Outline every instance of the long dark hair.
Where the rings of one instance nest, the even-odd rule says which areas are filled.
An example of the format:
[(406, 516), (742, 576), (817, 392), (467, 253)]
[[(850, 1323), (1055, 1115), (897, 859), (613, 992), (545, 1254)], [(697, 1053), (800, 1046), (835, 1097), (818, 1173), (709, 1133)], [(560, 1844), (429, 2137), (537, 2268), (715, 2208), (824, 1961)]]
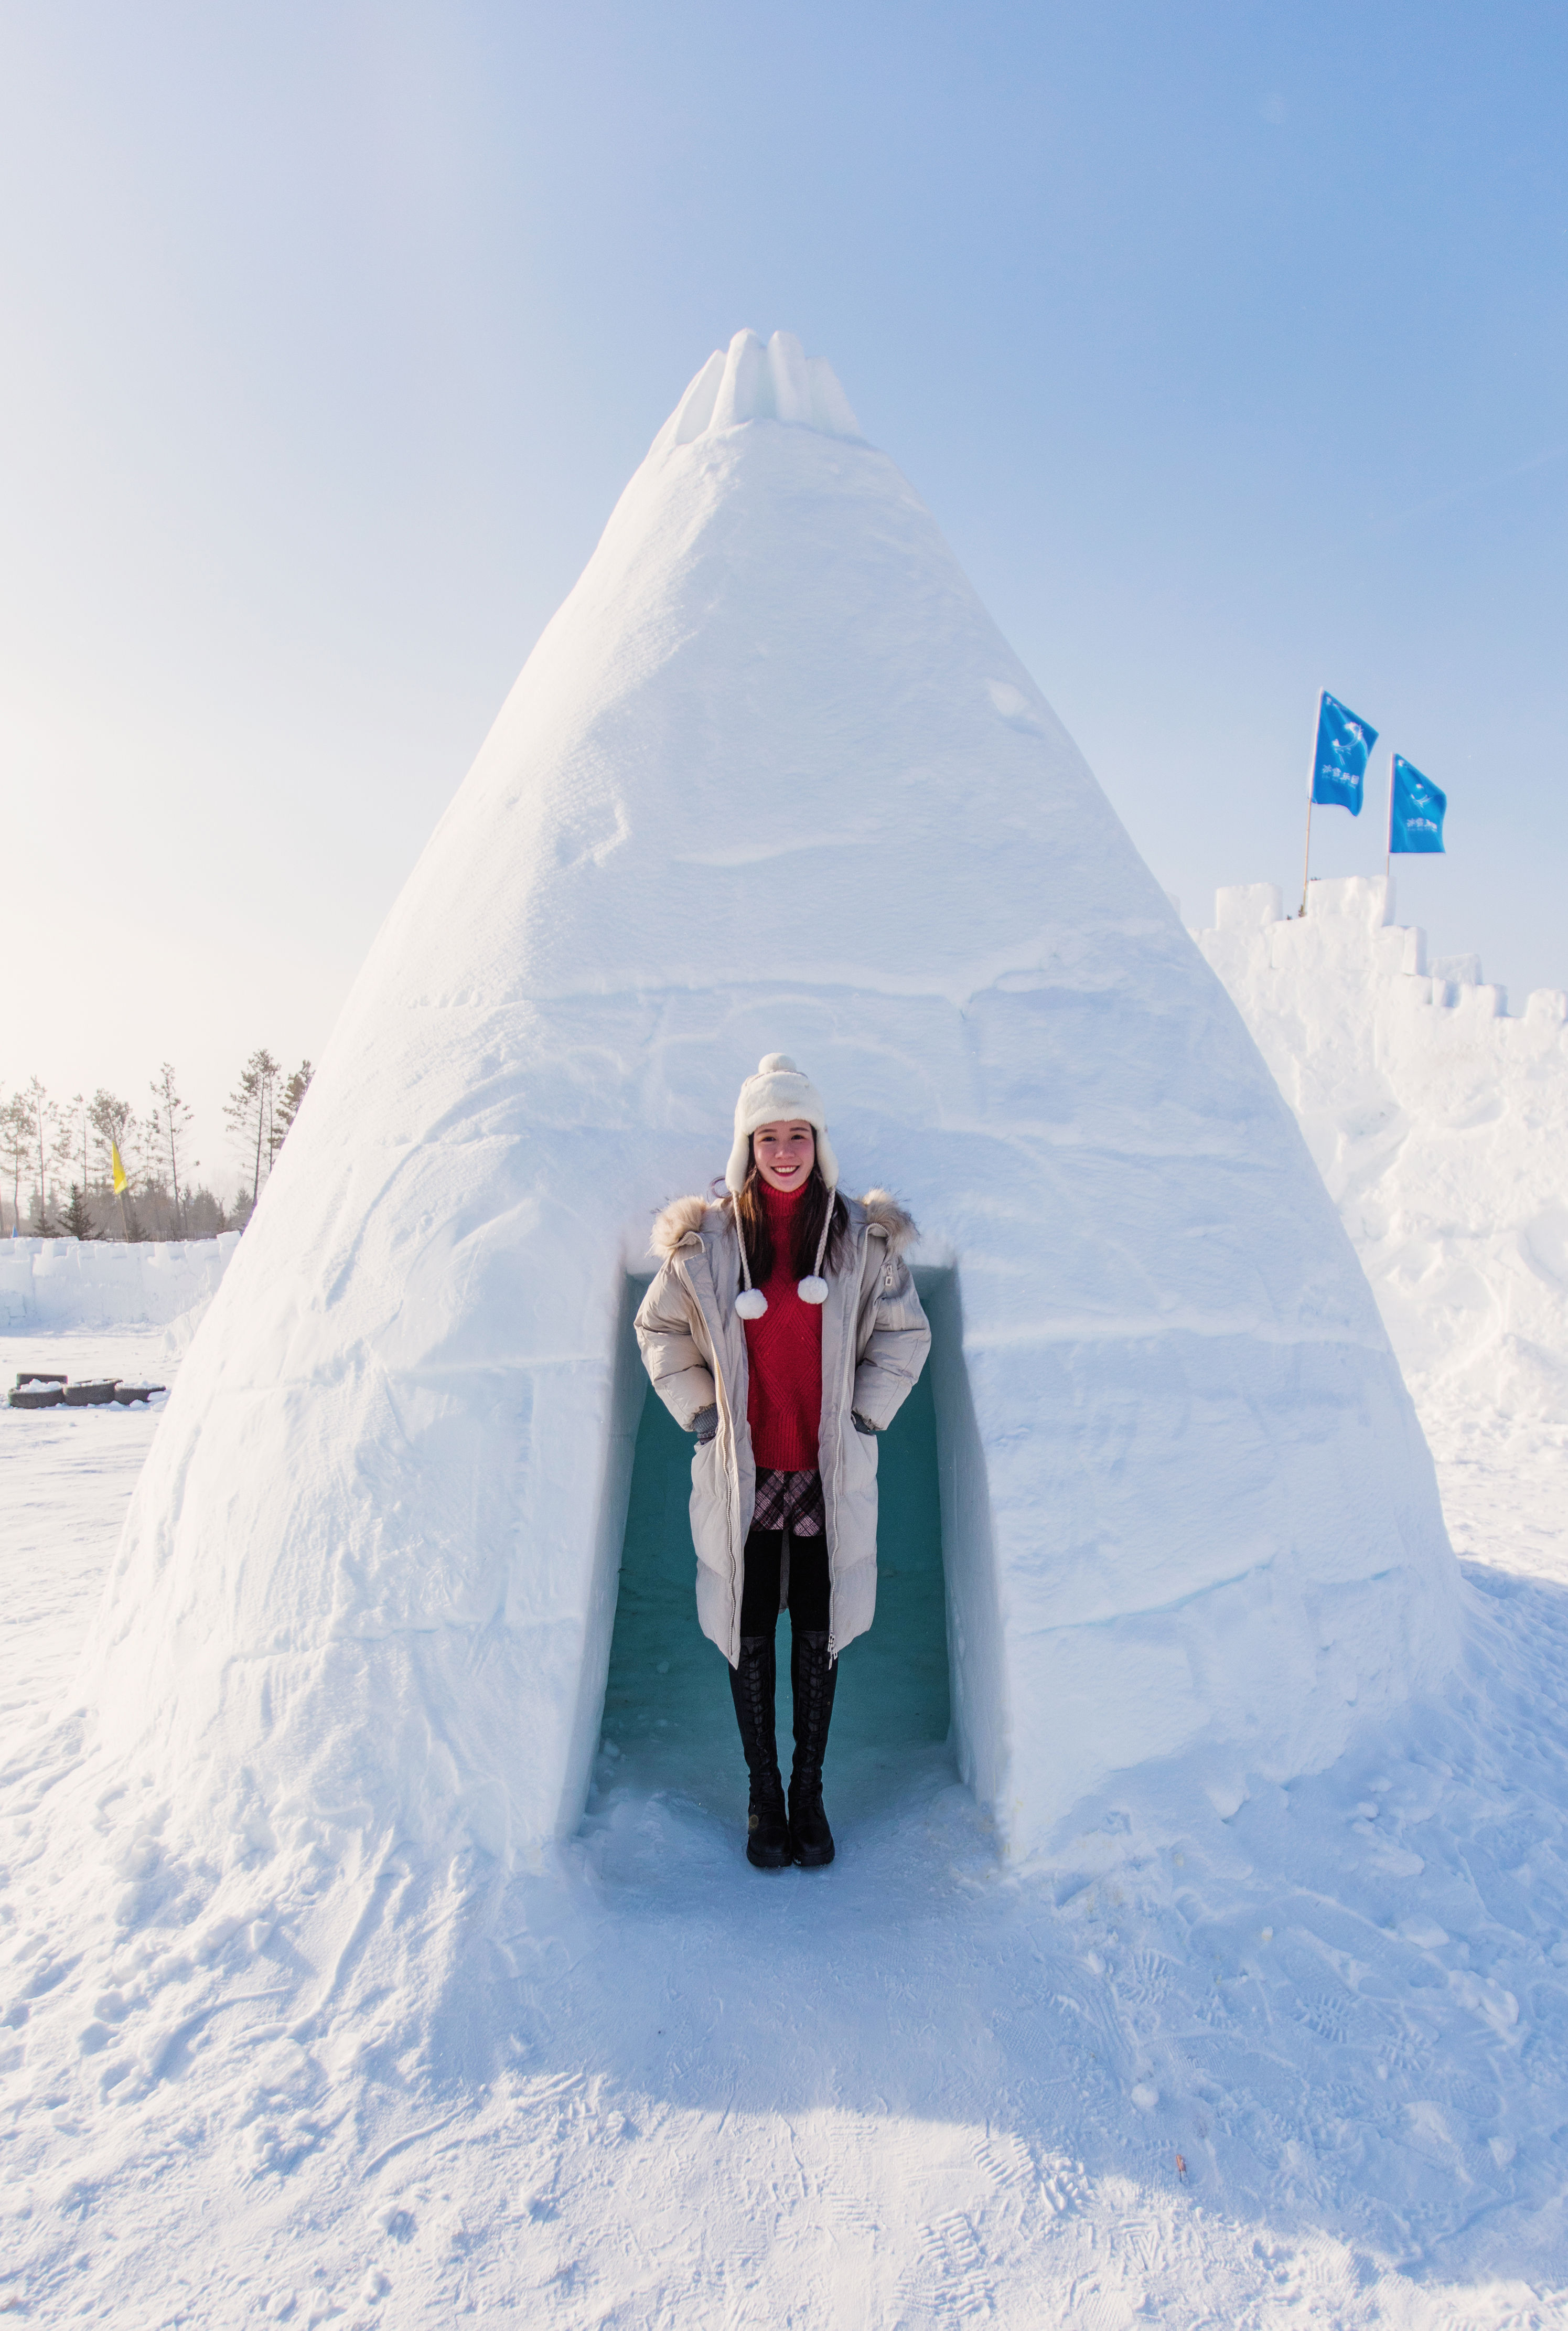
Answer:
[[(793, 1267), (797, 1278), (808, 1276), (815, 1270), (817, 1248), (832, 1202), (832, 1224), (823, 1259), (824, 1276), (835, 1267), (840, 1243), (848, 1227), (848, 1212), (837, 1193), (831, 1193), (815, 1162), (794, 1212)], [(765, 1186), (753, 1156), (741, 1193), (733, 1201), (738, 1232), (745, 1242), (753, 1284), (762, 1286), (773, 1272), (775, 1258), (772, 1229), (764, 1196)]]

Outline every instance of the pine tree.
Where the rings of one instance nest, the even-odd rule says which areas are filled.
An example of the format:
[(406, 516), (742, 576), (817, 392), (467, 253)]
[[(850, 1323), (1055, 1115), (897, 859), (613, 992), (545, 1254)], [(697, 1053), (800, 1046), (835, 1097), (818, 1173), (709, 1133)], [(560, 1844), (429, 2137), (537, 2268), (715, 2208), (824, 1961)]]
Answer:
[(92, 1223), (85, 1190), (73, 1181), (70, 1185), (69, 1203), (62, 1218), (61, 1230), (62, 1235), (82, 1242), (96, 1240), (101, 1235)]
[(186, 1191), (185, 1224), (187, 1237), (201, 1240), (211, 1239), (233, 1226), (223, 1204), (209, 1188), (204, 1186)]
[(292, 1126), (313, 1077), (312, 1063), (306, 1059), (284, 1083), (277, 1106), (277, 1145), (279, 1148)]
[(241, 1143), (252, 1177), (250, 1198), (253, 1209), (264, 1171), (269, 1171), (276, 1150), (271, 1136), (274, 1117), (274, 1090), (281, 1066), (264, 1047), (252, 1053), (224, 1108), (224, 1117)]

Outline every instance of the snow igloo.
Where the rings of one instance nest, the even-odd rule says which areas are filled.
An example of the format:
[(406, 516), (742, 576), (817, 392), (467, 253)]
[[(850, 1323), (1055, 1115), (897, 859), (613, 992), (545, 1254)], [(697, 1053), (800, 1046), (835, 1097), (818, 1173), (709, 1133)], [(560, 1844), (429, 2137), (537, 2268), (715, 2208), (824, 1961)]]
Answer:
[(1426, 1447), (1361, 1270), (1288, 1111), (1241, 1022), (1033, 681), (988, 617), (919, 497), (860, 430), (832, 371), (786, 335), (740, 334), (700, 370), (626, 489), (582, 578), (546, 629), (372, 948), (271, 1185), (182, 1369), (130, 1513), (82, 1678), (106, 1749), (135, 1760), (211, 1847), (321, 1822), (432, 1851), (458, 1835), (527, 1860), (580, 1821), (601, 1719), (644, 1382), (629, 1330), (657, 1208), (722, 1173), (736, 1087), (769, 1050), (793, 1054), (823, 1090), (846, 1188), (889, 1183), (921, 1225), (952, 1724), (956, 1765), (1015, 1855), (1038, 1851), (1084, 1797), (1126, 1769), (1186, 1755), (1225, 1786), (1322, 1767), (1364, 1719), (1438, 1678), (1453, 1654), (1456, 1578)]

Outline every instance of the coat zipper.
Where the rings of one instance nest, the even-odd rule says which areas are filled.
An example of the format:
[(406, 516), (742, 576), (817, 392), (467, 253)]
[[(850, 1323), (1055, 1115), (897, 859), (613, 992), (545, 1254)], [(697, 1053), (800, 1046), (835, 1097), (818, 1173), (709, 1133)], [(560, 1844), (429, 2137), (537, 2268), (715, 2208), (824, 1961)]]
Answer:
[[(726, 1470), (726, 1489), (731, 1536), (732, 1642), (738, 1660), (740, 1597), (740, 1566), (743, 1550), (739, 1546), (738, 1499), (738, 1450), (722, 1365), (722, 1327), (714, 1337), (715, 1383), (722, 1421), (729, 1419), (732, 1462)], [(836, 1506), (842, 1476), (845, 1422), (850, 1418), (853, 1394), (853, 1371), (858, 1341), (859, 1312), (867, 1243), (870, 1236), (870, 1226), (864, 1229), (855, 1279), (855, 1299), (845, 1346), (844, 1394), (840, 1410), (835, 1461), (834, 1500)], [(836, 1662), (837, 1649), (832, 1615), (837, 1584), (834, 1537), (829, 1533), (830, 1591), (829, 1663)], [(717, 1283), (708, 1243), (699, 1232), (695, 1234), (706, 1262), (717, 1301)], [(683, 1263), (688, 1287), (700, 1314), (703, 1303), (691, 1280), (689, 1266)], [(710, 1335), (717, 1322), (709, 1319)]]
[[(845, 1420), (852, 1426), (853, 1375), (858, 1347), (859, 1310), (865, 1258), (865, 1245), (870, 1235), (869, 1225), (864, 1231), (859, 1267), (855, 1276), (856, 1293), (850, 1334), (846, 1339), (844, 1397), (840, 1409), (834, 1491), (835, 1512), (843, 1468)], [(829, 1551), (830, 1571), (830, 1612), (829, 1652), (830, 1664), (836, 1663), (837, 1649), (833, 1622), (834, 1603), (836, 1597), (836, 1551), (833, 1537), (830, 1534)]]
[[(731, 1460), (725, 1469), (726, 1499), (730, 1527), (732, 1606), (732, 1665), (738, 1661), (741, 1597), (740, 1568), (744, 1550), (739, 1545), (738, 1500), (738, 1453), (734, 1418), (727, 1393), (723, 1363), (723, 1327), (717, 1314), (708, 1321), (714, 1346), (714, 1380), (722, 1426), (727, 1421)], [(717, 1306), (717, 1291), (711, 1254), (702, 1233), (695, 1233), (707, 1267)], [(684, 1265), (689, 1289), (700, 1316), (706, 1316), (700, 1296), (693, 1284), (689, 1265)]]

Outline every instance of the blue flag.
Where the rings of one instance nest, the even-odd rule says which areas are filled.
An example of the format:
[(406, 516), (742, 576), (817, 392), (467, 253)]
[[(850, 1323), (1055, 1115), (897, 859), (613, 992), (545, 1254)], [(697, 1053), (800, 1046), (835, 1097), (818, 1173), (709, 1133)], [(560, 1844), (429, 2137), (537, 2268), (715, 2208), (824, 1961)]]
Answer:
[(1445, 793), (1396, 753), (1392, 757), (1390, 842), (1390, 854), (1444, 853), (1442, 829), (1447, 803)]
[(1322, 696), (1315, 756), (1311, 799), (1314, 804), (1343, 805), (1357, 816), (1362, 809), (1364, 774), (1378, 732), (1361, 720), (1325, 690)]

